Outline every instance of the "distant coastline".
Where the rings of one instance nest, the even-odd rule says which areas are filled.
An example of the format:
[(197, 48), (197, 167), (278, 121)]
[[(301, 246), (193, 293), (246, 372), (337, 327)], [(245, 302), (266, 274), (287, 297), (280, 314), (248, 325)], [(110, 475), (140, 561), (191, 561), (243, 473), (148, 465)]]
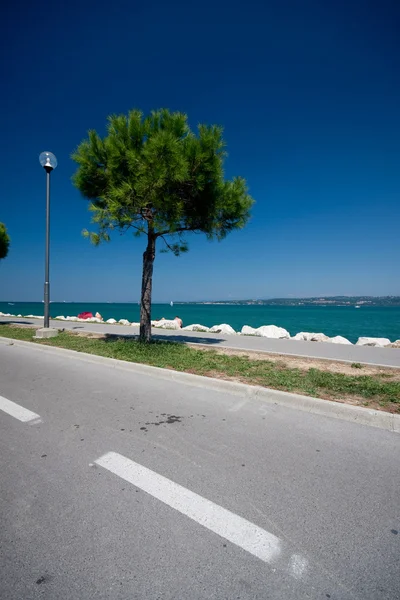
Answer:
[[(335, 307), (346, 306), (391, 307), (400, 307), (400, 296), (315, 296), (317, 297), (281, 298), (261, 299), (215, 300), (182, 301), (174, 300), (172, 304), (179, 305), (206, 305), (255, 306), (331, 306)], [(83, 300), (75, 301), (68, 301), (52, 300), (51, 303), (62, 304), (93, 304), (93, 301), (87, 301)], [(109, 304), (111, 305), (118, 304), (136, 305), (140, 303), (134, 301), (121, 301), (115, 302), (105, 301), (97, 301), (101, 304)], [(40, 301), (30, 301), (0, 300), (0, 304), (29, 303), (36, 303)], [(162, 302), (153, 302), (156, 305), (170, 304), (170, 300)]]
[(384, 296), (380, 297), (366, 296), (318, 296), (320, 297), (298, 298), (285, 298), (263, 299), (231, 300), (209, 301), (185, 302), (176, 302), (176, 304), (222, 305), (269, 306), (376, 306), (374, 307), (400, 306), (400, 296)]

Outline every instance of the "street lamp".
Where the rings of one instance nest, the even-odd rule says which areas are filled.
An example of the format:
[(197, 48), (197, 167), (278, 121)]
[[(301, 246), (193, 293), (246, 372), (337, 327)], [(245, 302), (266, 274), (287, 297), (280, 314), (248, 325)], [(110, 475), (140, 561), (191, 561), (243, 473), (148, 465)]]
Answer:
[(45, 259), (45, 272), (44, 295), (44, 328), (49, 328), (49, 265), (50, 243), (50, 174), (57, 166), (57, 160), (54, 154), (50, 152), (42, 152), (39, 157), (39, 162), (46, 172), (46, 236)]

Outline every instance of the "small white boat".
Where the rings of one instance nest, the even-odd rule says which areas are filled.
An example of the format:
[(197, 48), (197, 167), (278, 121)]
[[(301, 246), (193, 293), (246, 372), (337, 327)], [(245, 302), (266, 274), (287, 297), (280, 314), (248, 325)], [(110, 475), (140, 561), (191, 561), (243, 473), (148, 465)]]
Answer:
[(358, 305), (357, 305), (354, 307), (358, 309), (361, 307)]
[(173, 301), (171, 301), (170, 304), (171, 307), (173, 307)]

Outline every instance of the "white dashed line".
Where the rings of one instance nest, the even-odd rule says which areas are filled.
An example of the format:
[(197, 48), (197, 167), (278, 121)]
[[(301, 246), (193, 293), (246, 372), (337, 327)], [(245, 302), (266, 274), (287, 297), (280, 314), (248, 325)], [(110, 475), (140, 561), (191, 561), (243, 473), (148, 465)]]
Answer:
[(192, 519), (206, 528), (267, 563), (269, 563), (278, 558), (281, 552), (281, 539), (243, 518), (141, 465), (115, 452), (109, 452), (94, 462), (130, 483), (141, 489), (160, 501)]
[(27, 423), (30, 422), (33, 424), (41, 422), (41, 419), (39, 415), (9, 400), (1, 396), (0, 397), (0, 410), (12, 416), (20, 421)]

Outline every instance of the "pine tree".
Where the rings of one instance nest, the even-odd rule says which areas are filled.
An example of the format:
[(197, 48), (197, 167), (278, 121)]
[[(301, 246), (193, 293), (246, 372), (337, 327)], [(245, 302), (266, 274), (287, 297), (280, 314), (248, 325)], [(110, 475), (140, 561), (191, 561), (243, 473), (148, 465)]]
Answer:
[(6, 228), (4, 224), (0, 222), (0, 259), (2, 259), (6, 257), (8, 253), (10, 243), (10, 239)]
[(93, 130), (89, 131), (88, 138), (81, 142), (71, 158), (79, 165), (72, 180), (83, 196), (91, 202), (92, 220), (97, 226), (97, 232), (83, 232), (95, 244), (110, 240), (110, 234), (115, 230), (124, 231), (132, 229), (136, 236), (147, 236), (147, 245), (143, 255), (143, 264), (140, 318), (140, 338), (144, 341), (151, 341), (151, 303), (153, 268), (157, 242), (163, 242), (163, 251), (171, 251), (177, 256), (188, 249), (185, 234), (189, 232), (202, 232), (210, 239), (222, 240), (232, 230), (244, 227), (249, 218), (253, 201), (248, 193), (245, 180), (238, 176), (230, 181), (224, 179), (223, 165), (226, 157), (225, 143), (222, 136), (222, 127), (199, 125), (196, 133), (190, 130), (186, 114), (160, 109), (144, 117), (139, 110), (131, 110), (128, 115), (112, 116), (108, 118), (107, 134), (103, 139)]

